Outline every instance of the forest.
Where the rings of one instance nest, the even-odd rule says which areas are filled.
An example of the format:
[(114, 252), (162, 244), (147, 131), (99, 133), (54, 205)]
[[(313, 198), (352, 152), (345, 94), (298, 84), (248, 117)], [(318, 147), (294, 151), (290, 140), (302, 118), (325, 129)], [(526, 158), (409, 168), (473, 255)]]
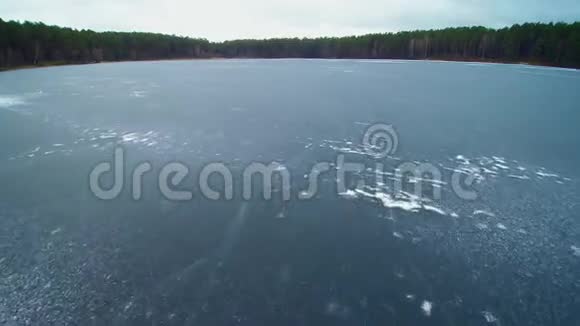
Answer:
[(580, 22), (570, 23), (527, 23), (499, 29), (480, 27), (460, 27), (435, 30), (423, 30), (344, 37), (302, 38), (281, 38), (258, 40), (237, 40), (221, 42), (211, 42), (205, 39), (150, 33), (128, 32), (98, 32), (53, 26), (37, 22), (4, 21), (0, 18), (0, 69), (29, 66), (90, 63), (116, 61), (200, 58), (357, 58), (380, 59), (430, 59), (524, 63), (564, 67), (580, 68)]

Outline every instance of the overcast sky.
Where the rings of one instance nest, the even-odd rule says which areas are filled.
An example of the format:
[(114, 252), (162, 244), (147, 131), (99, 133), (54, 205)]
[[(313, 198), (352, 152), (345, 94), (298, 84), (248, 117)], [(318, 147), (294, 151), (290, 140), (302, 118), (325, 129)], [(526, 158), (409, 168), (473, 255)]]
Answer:
[(0, 0), (0, 18), (7, 20), (21, 20), (40, 21), (50, 24), (103, 31), (107, 30), (156, 32), (206, 38), (215, 41), (244, 38), (335, 36), (405, 30), (438, 28), (452, 26), (479, 25), (498, 27), (524, 22), (580, 21), (580, 0), (362, 0), (247, 0), (243, 1), (229, 0)]

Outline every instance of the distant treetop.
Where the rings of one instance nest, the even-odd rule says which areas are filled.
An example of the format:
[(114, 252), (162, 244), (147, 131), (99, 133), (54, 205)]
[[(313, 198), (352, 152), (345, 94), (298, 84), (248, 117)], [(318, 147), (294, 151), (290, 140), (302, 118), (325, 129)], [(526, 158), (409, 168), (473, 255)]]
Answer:
[(0, 19), (0, 68), (52, 64), (85, 63), (105, 61), (145, 60), (162, 59), (226, 57), (263, 58), (336, 58), (427, 59), (519, 62), (580, 68), (580, 23), (529, 23), (498, 29), (494, 29), (478, 26), (364, 35), (347, 37), (299, 38), (284, 38), (260, 40), (239, 40), (220, 42), (209, 42), (209, 40), (152, 33), (124, 32), (98, 32), (51, 26), (41, 23), (6, 21)]

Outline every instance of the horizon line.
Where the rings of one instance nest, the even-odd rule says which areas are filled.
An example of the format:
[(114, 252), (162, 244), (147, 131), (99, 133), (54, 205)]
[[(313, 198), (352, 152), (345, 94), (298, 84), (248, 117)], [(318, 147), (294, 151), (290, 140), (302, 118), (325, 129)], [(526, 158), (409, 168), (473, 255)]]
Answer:
[(547, 22), (537, 21), (529, 21), (504, 25), (497, 27), (490, 27), (483, 25), (460, 25), (444, 27), (424, 29), (404, 29), (396, 31), (372, 32), (358, 34), (354, 34), (329, 36), (318, 36), (312, 37), (302, 36), (278, 36), (258, 38), (235, 38), (220, 40), (211, 40), (205, 37), (200, 37), (176, 34), (172, 34), (157, 32), (152, 32), (136, 30), (129, 31), (125, 30), (97, 30), (89, 28), (80, 28), (49, 23), (41, 21), (23, 20), (11, 19), (5, 20), (0, 16), (0, 20), (8, 23), (13, 22), (21, 24), (29, 23), (34, 24), (42, 24), (49, 27), (65, 28), (77, 31), (87, 31), (97, 33), (128, 33), (153, 34), (200, 40), (204, 40), (216, 44), (228, 42), (255, 40), (256, 41), (281, 40), (288, 39), (310, 40), (323, 39), (342, 38), (361, 37), (371, 35), (381, 35), (420, 32), (433, 32), (451, 29), (472, 28), (484, 28), (491, 31), (496, 31), (529, 24), (548, 25), (558, 25), (556, 24), (572, 25), (580, 23), (580, 19), (571, 22), (561, 21), (551, 21)]

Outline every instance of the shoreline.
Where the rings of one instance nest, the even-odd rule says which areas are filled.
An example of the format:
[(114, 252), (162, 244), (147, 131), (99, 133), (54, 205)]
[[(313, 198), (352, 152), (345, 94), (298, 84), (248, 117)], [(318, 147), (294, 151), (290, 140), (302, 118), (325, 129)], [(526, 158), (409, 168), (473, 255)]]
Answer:
[(75, 66), (92, 65), (101, 64), (116, 63), (139, 62), (147, 62), (170, 61), (179, 61), (202, 60), (212, 60), (229, 59), (227, 58), (210, 57), (206, 58), (182, 58), (160, 59), (134, 60), (129, 60), (107, 61), (79, 63), (77, 62), (70, 63), (62, 62), (50, 62), (44, 63), (37, 65), (26, 65), (10, 67), (0, 67), (0, 73), (4, 72), (21, 70), (36, 69), (56, 67), (69, 66)]
[(76, 66), (102, 64), (119, 63), (142, 62), (186, 61), (219, 60), (335, 60), (339, 61), (344, 60), (351, 60), (404, 61), (450, 62), (461, 63), (496, 64), (505, 64), (552, 68), (580, 71), (580, 68), (561, 66), (538, 62), (524, 62), (493, 60), (483, 60), (475, 58), (460, 58), (462, 59), (440, 58), (407, 59), (399, 58), (318, 58), (296, 57), (280, 57), (278, 58), (264, 57), (201, 57), (199, 58), (179, 58), (157, 59), (133, 60), (105, 61), (96, 62), (78, 63), (54, 62), (43, 63), (38, 65), (28, 65), (9, 67), (0, 67), (0, 73), (5, 72), (21, 70), (36, 69), (67, 66)]

